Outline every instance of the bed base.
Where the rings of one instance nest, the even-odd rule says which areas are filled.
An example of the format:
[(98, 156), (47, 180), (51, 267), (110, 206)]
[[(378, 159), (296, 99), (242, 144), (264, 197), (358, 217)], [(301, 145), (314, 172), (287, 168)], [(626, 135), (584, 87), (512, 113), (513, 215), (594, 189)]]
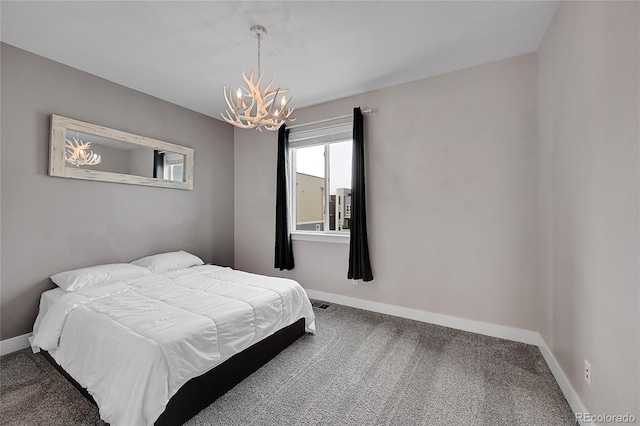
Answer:
[[(194, 378), (185, 383), (169, 401), (165, 410), (155, 422), (155, 426), (168, 426), (181, 425), (194, 416), (232, 388), (272, 359), (283, 350), (305, 334), (305, 319), (302, 318), (296, 322), (280, 330), (232, 357), (203, 375)], [(45, 358), (93, 404), (97, 405), (93, 397), (54, 360), (48, 352), (41, 351)]]

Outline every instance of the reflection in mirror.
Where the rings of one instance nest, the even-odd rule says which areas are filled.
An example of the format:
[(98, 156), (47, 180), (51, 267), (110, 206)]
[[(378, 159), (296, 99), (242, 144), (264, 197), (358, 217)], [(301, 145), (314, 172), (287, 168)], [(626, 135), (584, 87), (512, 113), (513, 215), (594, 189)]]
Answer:
[(52, 115), (49, 173), (52, 176), (103, 181), (192, 190), (193, 186), (194, 152), (192, 148), (166, 142), (60, 116)]
[(90, 148), (91, 142), (82, 141), (82, 139), (73, 137), (72, 139), (66, 138), (66, 145), (65, 160), (72, 165), (81, 166), (93, 166), (101, 163), (101, 156), (88, 149)]
[(184, 171), (184, 155), (165, 151), (154, 150), (154, 170), (153, 177), (166, 180), (181, 182), (183, 181)]
[(100, 171), (182, 182), (184, 181), (184, 169), (185, 155), (165, 150), (155, 150), (150, 147), (133, 144), (119, 140), (84, 132), (67, 129), (66, 134), (66, 148), (65, 159), (67, 163), (81, 169)]

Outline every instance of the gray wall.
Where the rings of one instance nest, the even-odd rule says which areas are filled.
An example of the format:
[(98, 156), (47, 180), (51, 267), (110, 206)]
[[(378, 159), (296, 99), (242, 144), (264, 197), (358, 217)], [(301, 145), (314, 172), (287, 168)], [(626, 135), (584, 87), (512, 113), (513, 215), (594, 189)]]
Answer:
[(530, 54), (299, 110), (295, 117), (302, 123), (351, 113), (354, 106), (373, 107), (376, 113), (366, 116), (369, 240), (375, 281), (356, 286), (347, 280), (348, 245), (302, 241), (293, 241), (296, 267), (291, 273), (273, 269), (277, 138), (275, 134), (235, 129), (235, 262), (237, 268), (265, 274), (290, 277), (299, 281), (305, 288), (525, 329), (538, 330), (542, 327), (537, 271), (537, 65), (535, 54)]
[[(639, 38), (639, 4), (635, 2), (563, 2), (550, 26), (539, 51), (540, 179), (540, 239), (541, 279), (547, 289), (549, 326), (544, 332), (544, 337), (571, 383), (591, 413), (625, 414), (630, 412), (640, 418), (640, 398), (639, 213), (639, 115)], [(592, 365), (592, 386), (588, 387), (583, 378), (585, 358)]]
[[(36, 315), (40, 292), (52, 287), (47, 276), (65, 270), (108, 262), (127, 262), (138, 257), (164, 251), (183, 249), (192, 252), (207, 261), (225, 265), (233, 265), (233, 131), (230, 125), (7, 45), (1, 44), (2, 129), (1, 200), (2, 207), (1, 270), (1, 340), (30, 332)], [(49, 120), (52, 113), (195, 148), (195, 173), (194, 190), (190, 191), (48, 177)]]

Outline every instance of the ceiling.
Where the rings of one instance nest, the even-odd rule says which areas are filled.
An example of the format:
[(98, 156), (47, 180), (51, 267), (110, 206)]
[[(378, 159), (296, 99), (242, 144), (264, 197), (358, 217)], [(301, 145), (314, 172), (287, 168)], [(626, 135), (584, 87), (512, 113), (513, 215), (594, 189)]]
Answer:
[(218, 119), (224, 110), (223, 86), (240, 86), (242, 70), (250, 71), (257, 64), (257, 43), (248, 28), (256, 23), (266, 27), (268, 34), (262, 45), (262, 65), (268, 78), (276, 74), (276, 86), (289, 88), (293, 106), (299, 108), (493, 61), (536, 51), (558, 6), (557, 2), (531, 1), (498, 2), (416, 1), (289, 1), (228, 2), (162, 1), (86, 1), (1, 1), (1, 41)]

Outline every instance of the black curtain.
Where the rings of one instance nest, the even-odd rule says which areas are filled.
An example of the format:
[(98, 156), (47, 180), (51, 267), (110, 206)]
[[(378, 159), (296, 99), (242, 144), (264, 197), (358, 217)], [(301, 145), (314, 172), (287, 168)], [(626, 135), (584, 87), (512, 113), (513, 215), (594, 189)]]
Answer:
[(349, 261), (348, 279), (353, 279), (367, 281), (373, 280), (373, 276), (370, 264), (366, 221), (365, 176), (364, 138), (363, 125), (363, 116), (360, 107), (354, 108), (353, 131), (352, 176), (351, 215)]
[(294, 259), (291, 240), (289, 232), (288, 215), (288, 207), (287, 180), (289, 132), (284, 124), (278, 129), (277, 183), (276, 192), (276, 224), (275, 247), (275, 256), (274, 267), (283, 270), (292, 270), (294, 267)]
[(157, 178), (162, 179), (164, 178), (164, 161), (165, 153), (158, 150), (154, 150), (154, 155), (153, 174), (153, 178)]

